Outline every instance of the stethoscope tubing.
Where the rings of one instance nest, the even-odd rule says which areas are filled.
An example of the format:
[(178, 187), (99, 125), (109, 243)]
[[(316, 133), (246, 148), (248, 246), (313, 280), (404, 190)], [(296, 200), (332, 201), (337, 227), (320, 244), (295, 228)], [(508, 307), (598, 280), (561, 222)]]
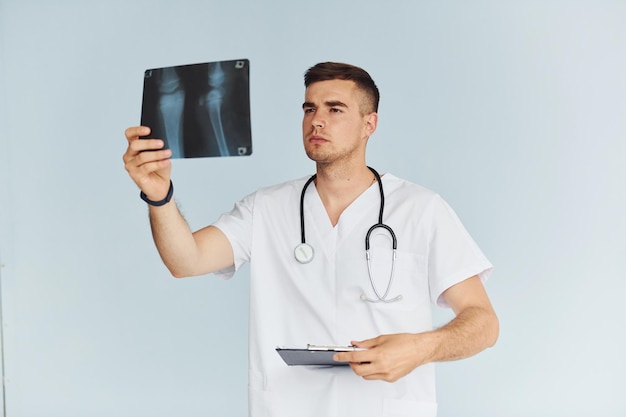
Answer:
[(305, 192), (309, 185), (316, 179), (317, 175), (315, 174), (309, 178), (305, 184), (301, 193), (300, 204), (300, 211), (301, 233), (301, 244), (306, 244), (305, 233), (305, 229), (304, 208), (304, 204)]
[[(380, 302), (387, 303), (402, 300), (402, 294), (390, 299), (387, 298), (390, 291), (395, 273), (395, 265), (397, 245), (397, 241), (396, 236), (392, 228), (383, 223), (384, 206), (385, 200), (383, 187), (381, 178), (376, 170), (368, 166), (368, 168), (374, 175), (378, 183), (380, 196), (380, 204), (378, 222), (369, 228), (365, 238), (365, 249), (369, 280), (377, 299), (371, 299), (362, 294), (360, 300), (376, 303)], [(383, 228), (388, 231), (392, 239), (392, 259), (391, 272), (385, 292), (381, 297), (373, 280), (371, 267), (370, 244), (370, 235), (376, 228)], [(316, 179), (317, 175), (313, 174), (305, 183), (301, 192), (300, 205), (301, 243), (297, 245), (294, 251), (294, 255), (297, 261), (303, 264), (311, 262), (314, 256), (314, 248), (306, 242), (304, 211), (304, 199), (306, 191), (309, 185)]]

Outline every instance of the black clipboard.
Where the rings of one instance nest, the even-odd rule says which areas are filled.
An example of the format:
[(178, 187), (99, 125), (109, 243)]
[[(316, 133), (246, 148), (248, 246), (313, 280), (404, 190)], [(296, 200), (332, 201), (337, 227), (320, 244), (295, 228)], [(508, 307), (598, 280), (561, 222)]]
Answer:
[(364, 350), (353, 346), (331, 346), (309, 345), (305, 348), (285, 348), (279, 347), (275, 349), (287, 365), (292, 366), (348, 366), (350, 362), (338, 362), (333, 360), (334, 354), (340, 352)]

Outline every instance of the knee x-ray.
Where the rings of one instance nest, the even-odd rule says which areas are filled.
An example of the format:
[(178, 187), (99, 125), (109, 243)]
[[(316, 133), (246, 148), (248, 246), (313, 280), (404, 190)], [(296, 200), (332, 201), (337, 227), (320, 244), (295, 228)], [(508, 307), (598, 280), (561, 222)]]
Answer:
[(249, 74), (249, 60), (241, 59), (145, 70), (141, 124), (151, 128), (150, 138), (164, 139), (167, 148), (171, 149), (173, 158), (250, 155), (252, 151), (250, 117)]

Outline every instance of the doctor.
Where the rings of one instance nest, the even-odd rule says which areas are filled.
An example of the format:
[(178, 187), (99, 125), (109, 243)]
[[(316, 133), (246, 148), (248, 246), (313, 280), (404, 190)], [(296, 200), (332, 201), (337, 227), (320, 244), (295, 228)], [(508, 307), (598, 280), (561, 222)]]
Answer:
[[(150, 218), (154, 241), (165, 264), (175, 278), (215, 273), (229, 278), (245, 262), (251, 263), (249, 375), (250, 415), (279, 417), (308, 416), (435, 416), (437, 411), (433, 362), (467, 358), (496, 343), (499, 323), (483, 285), (492, 267), (449, 206), (434, 192), (386, 173), (382, 175), (366, 165), (366, 144), (377, 128), (379, 91), (368, 73), (359, 67), (339, 63), (319, 63), (306, 72), (302, 130), (305, 153), (316, 163), (316, 175), (261, 189), (238, 202), (230, 213), (225, 213), (214, 223), (193, 233), (176, 207), (171, 179), (171, 151), (164, 149), (160, 139), (137, 140), (151, 132), (147, 126), (126, 129), (128, 147), (124, 157), (125, 167), (150, 208)], [(300, 346), (307, 343), (344, 345), (351, 343), (366, 350), (336, 354), (335, 360), (350, 363), (349, 367), (287, 367), (274, 350), (277, 345)], [(450, 307), (456, 315), (447, 325), (434, 330), (431, 321), (431, 304)], [(366, 237), (369, 260), (365, 257)]]

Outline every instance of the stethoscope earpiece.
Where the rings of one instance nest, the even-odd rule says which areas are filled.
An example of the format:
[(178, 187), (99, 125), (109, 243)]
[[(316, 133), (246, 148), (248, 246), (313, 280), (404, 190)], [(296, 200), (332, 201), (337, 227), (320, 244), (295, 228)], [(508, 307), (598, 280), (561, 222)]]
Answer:
[[(366, 252), (369, 280), (377, 299), (371, 299), (362, 293), (359, 300), (375, 303), (381, 302), (388, 303), (402, 300), (402, 294), (392, 298), (387, 298), (392, 284), (395, 270), (395, 264), (397, 243), (395, 234), (391, 228), (383, 223), (384, 199), (384, 192), (381, 178), (377, 171), (370, 167), (368, 167), (375, 176), (379, 185), (380, 197), (381, 201), (380, 206), (378, 223), (374, 225), (368, 230), (365, 240)], [(391, 271), (388, 284), (385, 293), (381, 296), (376, 287), (372, 278), (371, 263), (369, 251), (369, 238), (372, 231), (377, 228), (383, 228), (387, 230), (391, 236), (393, 253)], [(314, 173), (307, 181), (303, 187), (301, 194), (300, 203), (301, 239), (301, 243), (296, 246), (294, 250), (295, 259), (302, 264), (310, 263), (314, 259), (315, 252), (312, 246), (306, 242), (305, 237), (304, 206), (304, 198), (307, 187), (315, 180), (316, 176)]]

